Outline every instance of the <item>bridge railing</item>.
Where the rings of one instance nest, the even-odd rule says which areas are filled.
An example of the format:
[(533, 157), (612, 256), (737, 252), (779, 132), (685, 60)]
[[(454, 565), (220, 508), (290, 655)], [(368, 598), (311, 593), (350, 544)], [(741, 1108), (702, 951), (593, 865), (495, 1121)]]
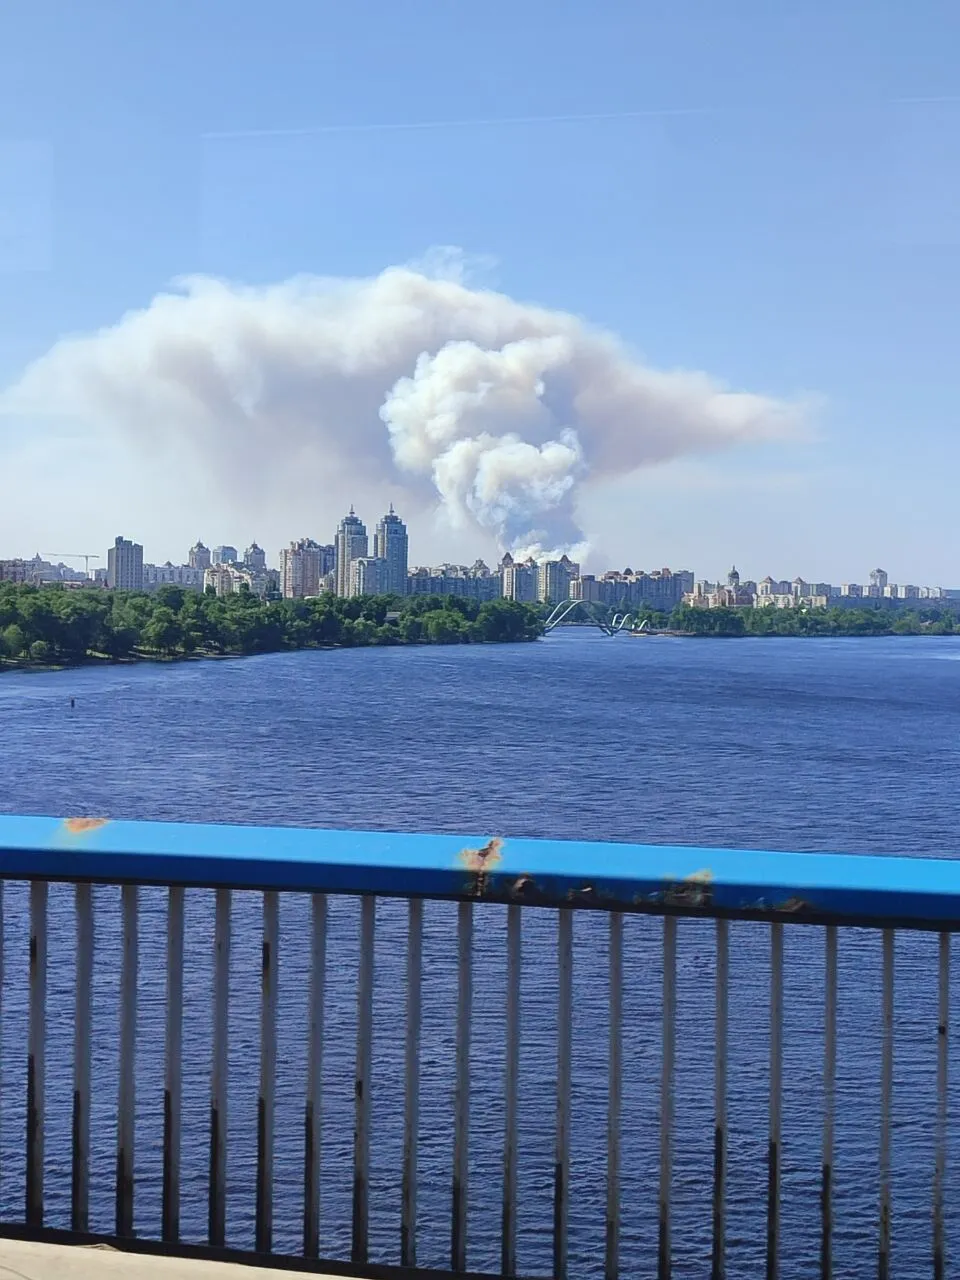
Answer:
[[(126, 1246), (189, 1251), (180, 1229), (185, 1193), (194, 1212), (197, 1186), (182, 1186), (183, 1154), (206, 1150), (204, 1253), (222, 1257), (229, 1248), (228, 1101), (234, 1089), (231, 1035), (235, 893), (259, 895), (256, 1037), (244, 1032), (257, 1080), (252, 1257), (275, 1251), (275, 1205), (295, 1203), (301, 1224), (295, 1248), (277, 1250), (277, 1260), (381, 1270), (422, 1267), (422, 1173), (430, 1168), (430, 1228), (441, 1210), (448, 1224), (446, 1257), (431, 1269), (465, 1274), (474, 1249), (467, 1227), (482, 1206), (489, 1237), (491, 1196), (498, 1202), (496, 1253), (486, 1272), (527, 1273), (517, 1245), (527, 1180), (520, 1061), (530, 1003), (520, 998), (524, 977), (552, 1007), (550, 1050), (538, 1048), (537, 1089), (552, 1096), (552, 1210), (533, 1230), (551, 1240), (546, 1264), (551, 1275), (650, 1273), (670, 1278), (677, 1253), (704, 1258), (715, 1280), (727, 1275), (730, 1178), (731, 1009), (731, 936), (744, 920), (753, 930), (746, 986), (764, 985), (745, 1032), (765, 1042), (765, 1080), (735, 1083), (738, 1098), (765, 1094), (766, 1155), (762, 1190), (752, 1174), (740, 1220), (762, 1225), (760, 1247), (739, 1274), (779, 1275), (782, 1255), (786, 933), (804, 942), (795, 957), (809, 979), (799, 1019), (821, 1042), (804, 1060), (805, 1120), (815, 1106), (820, 1142), (801, 1146), (802, 1177), (790, 1189), (805, 1205), (795, 1244), (815, 1260), (804, 1274), (833, 1275), (835, 1234), (839, 969), (846, 943), (854, 962), (856, 1043), (869, 1038), (863, 1002), (873, 1000), (864, 938), (879, 937), (878, 1105), (869, 1170), (850, 1191), (852, 1248), (881, 1275), (945, 1274), (951, 935), (960, 922), (960, 862), (933, 859), (774, 853), (534, 840), (0, 817), (0, 926), (5, 930), (2, 1022), (8, 1022), (19, 959), (26, 959), (26, 1028), (22, 1147), (11, 1152), (9, 1122), (4, 1130), (3, 1167), (23, 1166), (22, 1199), (3, 1196), (0, 1233), (90, 1239), (93, 1197), (112, 1185), (112, 1230), (96, 1232)], [(922, 1271), (892, 1270), (896, 959), (899, 950), (932, 965), (935, 995), (929, 1026), (909, 1026), (911, 1061), (929, 1058), (932, 1086), (897, 1124), (897, 1140), (909, 1149), (909, 1176), (924, 1187), (931, 1228)], [(357, 900), (350, 1190), (337, 1223), (321, 1216), (321, 1132), (330, 1001), (340, 988), (345, 953), (328, 943), (329, 908), (346, 897)], [(678, 1044), (678, 934), (697, 938), (697, 998), (709, 987), (711, 1017), (697, 1029), (710, 1057), (708, 1112), (698, 1110), (699, 1140), (712, 1146), (710, 1177), (685, 1178), (682, 1233), (677, 1232), (678, 1133), (677, 1073), (688, 1043)], [(374, 1051), (379, 903), (406, 899), (405, 938), (391, 937), (386, 973), (401, 1009), (400, 1089), (385, 1097), (399, 1138), (395, 1196), (371, 1181), (380, 1059)], [(452, 1095), (429, 1103), (450, 1112), (450, 1147), (424, 1149), (421, 1119), (425, 999), (424, 903), (449, 902), (453, 928), (430, 953), (448, 966), (455, 994), (450, 1035), (434, 1034), (428, 1053), (452, 1056)], [(185, 950), (185, 909), (202, 891), (212, 892), (210, 955), (209, 1078), (203, 1124), (183, 1107), (184, 995), (195, 964)], [(473, 1056), (477, 952), (489, 953), (488, 912), (499, 912), (494, 941), (504, 951), (502, 990), (483, 1034), (501, 1037), (497, 1107), (483, 1106), (484, 1142), (499, 1145), (494, 1182), (487, 1166), (477, 1186), (471, 1123), (481, 1084)], [(142, 902), (163, 895), (162, 981), (162, 1047), (142, 1044)], [(72, 1106), (69, 1159), (50, 1160), (47, 1096), (52, 1031), (61, 1058), (69, 1041)], [(114, 1168), (97, 1167), (91, 1132), (92, 1081), (112, 1053), (116, 1059)], [(624, 1159), (644, 1150), (650, 1157), (649, 1229), (631, 1229), (629, 1257), (623, 1249)], [(116, 1020), (105, 1028), (95, 1009), (95, 939), (104, 935), (107, 911), (117, 926)], [(660, 1076), (643, 1107), (657, 1118), (656, 1133), (623, 1098), (635, 1064), (624, 1052), (625, 1029), (635, 1052), (657, 1044)], [(295, 956), (306, 987), (302, 1026), (277, 1025), (282, 956)], [(146, 1223), (137, 1198), (147, 1192), (138, 1124), (156, 1133), (161, 1153), (158, 1222)], [(277, 1178), (275, 1136), (280, 1105), (299, 1113), (299, 1171)], [(277, 1104), (278, 1047), (293, 1038), (304, 1045), (303, 1093)], [(659, 982), (658, 1025), (625, 1022), (625, 996), (652, 971)], [(625, 932), (636, 917), (646, 917), (656, 949), (624, 973)], [(594, 1028), (583, 1087), (574, 1092), (575, 1030), (585, 1001)], [(576, 1158), (577, 1109), (597, 1109), (588, 1168)], [(395, 1225), (394, 1241), (371, 1251), (371, 1216), (385, 1214)], [(288, 897), (304, 901), (294, 936), (281, 937), (280, 906)], [(137, 1091), (157, 1092), (151, 1070), (163, 1074), (161, 1114), (145, 1117)], [(50, 1017), (48, 967), (53, 956), (70, 985), (57, 978), (58, 1016)], [(73, 897), (73, 918), (49, 915), (51, 887)], [(8, 1034), (3, 1045), (4, 1106), (17, 1068)], [(524, 928), (535, 925), (539, 940), (533, 975), (524, 959)], [(866, 1059), (856, 1059), (854, 1091), (871, 1094)], [(900, 930), (934, 947), (901, 946)], [(574, 984), (578, 965), (591, 971), (586, 989)], [(580, 1176), (600, 1188), (592, 1199), (581, 1194)], [(917, 1167), (918, 1149), (930, 1151), (929, 1168)], [(13, 954), (22, 936), (28, 955)]]

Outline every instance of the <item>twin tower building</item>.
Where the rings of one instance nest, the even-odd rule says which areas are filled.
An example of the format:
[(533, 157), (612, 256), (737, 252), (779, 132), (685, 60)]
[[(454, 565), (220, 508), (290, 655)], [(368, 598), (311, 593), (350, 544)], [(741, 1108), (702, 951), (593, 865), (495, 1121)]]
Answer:
[(407, 594), (408, 538), (406, 524), (396, 515), (392, 506), (376, 525), (372, 556), (366, 527), (351, 506), (349, 513), (339, 522), (333, 545), (321, 545), (310, 539), (299, 539), (281, 552), (280, 568), (282, 595), (288, 598), (318, 595), (324, 588), (344, 597), (363, 595)]

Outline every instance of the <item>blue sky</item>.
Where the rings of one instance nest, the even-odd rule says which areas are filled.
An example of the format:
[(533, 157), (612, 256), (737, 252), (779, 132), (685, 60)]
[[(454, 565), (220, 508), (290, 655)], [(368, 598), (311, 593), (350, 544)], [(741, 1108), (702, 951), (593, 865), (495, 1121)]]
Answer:
[[(880, 562), (895, 580), (960, 586), (955, 537), (960, 381), (956, 360), (960, 254), (960, 11), (954, 3), (621, 2), (325, 0), (170, 0), (155, 6), (124, 0), (7, 0), (0, 43), (0, 384), (7, 386), (61, 337), (111, 326), (180, 276), (199, 272), (264, 285), (295, 275), (371, 276), (446, 244), (461, 247), (480, 281), (521, 300), (573, 313), (619, 334), (655, 368), (703, 370), (734, 388), (818, 404), (804, 438), (682, 458), (585, 489), (581, 517), (600, 560), (642, 567), (671, 563), (712, 577), (735, 560), (745, 573), (858, 581)], [(210, 467), (184, 447), (163, 461), (74, 427), (0, 417), (0, 472), (15, 479), (0, 504), (0, 554), (103, 549), (118, 531), (143, 539), (149, 559), (179, 558), (197, 533), (211, 542), (329, 535), (344, 503), (322, 490), (315, 511), (259, 510), (249, 529)], [(411, 520), (415, 560), (444, 556), (426, 519)], [(455, 535), (448, 550), (469, 554), (471, 538)]]

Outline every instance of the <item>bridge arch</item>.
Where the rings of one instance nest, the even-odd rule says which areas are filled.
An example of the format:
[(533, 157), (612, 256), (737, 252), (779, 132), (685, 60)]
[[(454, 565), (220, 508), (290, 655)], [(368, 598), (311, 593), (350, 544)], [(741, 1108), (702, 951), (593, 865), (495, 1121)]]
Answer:
[[(561, 625), (572, 625), (594, 627), (607, 635), (613, 635), (625, 630), (631, 630), (636, 622), (631, 614), (615, 613), (611, 623), (600, 622), (585, 607), (585, 602), (577, 600), (562, 601), (553, 608), (544, 624), (544, 635), (548, 634)], [(581, 619), (575, 618), (578, 611), (583, 615)]]

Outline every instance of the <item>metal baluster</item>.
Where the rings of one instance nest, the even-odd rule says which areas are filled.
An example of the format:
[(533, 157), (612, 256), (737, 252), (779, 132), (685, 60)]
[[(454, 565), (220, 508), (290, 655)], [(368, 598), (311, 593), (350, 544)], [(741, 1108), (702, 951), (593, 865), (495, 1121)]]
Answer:
[(622, 1089), (622, 1031), (623, 975), (622, 954), (623, 918), (620, 912), (610, 912), (609, 917), (609, 1035), (608, 1060), (607, 1163), (604, 1280), (617, 1280), (619, 1273), (619, 1245), (621, 1208), (620, 1169), (620, 1136)]
[(209, 1172), (208, 1240), (211, 1245), (223, 1246), (225, 1242), (226, 1204), (226, 1158), (229, 976), (231, 939), (231, 889), (217, 888), (215, 895), (214, 975), (213, 984), (213, 1035), (211, 1073), (211, 1106)]
[(258, 1102), (256, 1207), (255, 1218), (255, 1248), (258, 1253), (270, 1253), (272, 1248), (273, 1181), (276, 1065), (276, 1033), (278, 982), (279, 905), (277, 892), (265, 890), (263, 897), (260, 1086)]
[(28, 1227), (39, 1228), (43, 1225), (44, 1203), (45, 1059), (47, 943), (47, 909), (48, 887), (44, 881), (33, 881), (30, 885), (29, 985), (30, 989), (27, 1078), (26, 1165), (26, 1218)]
[(520, 1038), (520, 989), (522, 958), (522, 907), (512, 903), (507, 910), (507, 960), (506, 983), (504, 1161), (501, 1247), (501, 1274), (514, 1277), (517, 1267), (517, 1169), (518, 1147), (517, 1126)]
[(770, 1029), (769, 1106), (766, 1272), (767, 1280), (779, 1280), (780, 1232), (780, 1180), (782, 1089), (783, 1019), (783, 925), (775, 922), (771, 927)]
[(309, 1000), (309, 1030), (305, 1124), (304, 1233), (304, 1257), (314, 1259), (319, 1256), (320, 1168), (322, 1099), (322, 1057), (324, 1014), (327, 902), (326, 894), (316, 893), (311, 896), (311, 966)]
[(573, 985), (573, 917), (570, 908), (561, 908), (558, 917), (558, 1013), (557, 1054), (557, 1107), (554, 1206), (553, 1280), (566, 1280), (570, 1189), (570, 1150)]
[(116, 1235), (121, 1238), (133, 1236), (134, 1232), (135, 1107), (135, 1064), (138, 958), (138, 890), (136, 885), (124, 885), (121, 890), (122, 924), (122, 951), (120, 985), (120, 1037), (116, 1179)]
[(456, 1028), (456, 1047), (451, 1252), (451, 1271), (466, 1271), (467, 1241), (468, 1169), (469, 1137), (469, 1076), (472, 1000), (472, 962), (473, 906), (471, 902), (461, 902), (458, 907), (458, 982)]
[(352, 1262), (366, 1265), (368, 1252), (370, 1129), (371, 1125), (371, 1100), (374, 949), (376, 900), (374, 896), (363, 896), (361, 900), (355, 1095), (354, 1171), (352, 1237)]
[(893, 1080), (894, 954), (895, 932), (887, 927), (882, 933), (882, 1044), (881, 1067), (881, 1114), (879, 1159), (880, 1193), (878, 1280), (889, 1280), (890, 1272), (891, 1212), (891, 1128)]
[(182, 1091), (182, 1055), (184, 888), (172, 885), (168, 890), (164, 1085), (162, 1201), (162, 1239), (169, 1244), (179, 1240)]
[(821, 1188), (821, 1280), (832, 1280), (833, 1212), (833, 1179), (835, 1112), (838, 960), (838, 932), (836, 926), (827, 926), (825, 932), (825, 1030), (824, 1053), (824, 1115)]
[(715, 1130), (714, 1137), (713, 1218), (711, 1280), (724, 1280), (726, 1274), (725, 1259), (725, 1207), (727, 1128), (728, 1009), (729, 1005), (729, 926), (727, 920), (717, 919), (715, 925), (716, 959), (715, 984), (715, 1053), (714, 1076)]
[(676, 983), (676, 944), (677, 922), (674, 916), (665, 916), (663, 922), (663, 990), (661, 1094), (659, 1214), (658, 1249), (658, 1280), (670, 1280), (672, 1272), (671, 1221), (672, 1143), (675, 1045)]
[(410, 898), (408, 912), (407, 996), (405, 1055), (405, 1091), (401, 1207), (401, 1265), (413, 1269), (416, 1265), (417, 1243), (417, 1196), (421, 1011), (423, 900), (418, 898)]
[(78, 883), (75, 888), (76, 942), (75, 1021), (74, 1048), (74, 1084), (72, 1126), (72, 1158), (71, 1223), (73, 1231), (86, 1233), (89, 1223), (89, 1177), (91, 1058), (92, 982), (94, 943), (92, 887), (87, 883)]
[(944, 1196), (946, 1180), (946, 1155), (948, 1108), (948, 1047), (950, 968), (950, 934), (943, 932), (939, 936), (939, 981), (938, 1004), (936, 1148), (933, 1206), (933, 1248), (934, 1280), (945, 1280), (946, 1268), (944, 1217)]

